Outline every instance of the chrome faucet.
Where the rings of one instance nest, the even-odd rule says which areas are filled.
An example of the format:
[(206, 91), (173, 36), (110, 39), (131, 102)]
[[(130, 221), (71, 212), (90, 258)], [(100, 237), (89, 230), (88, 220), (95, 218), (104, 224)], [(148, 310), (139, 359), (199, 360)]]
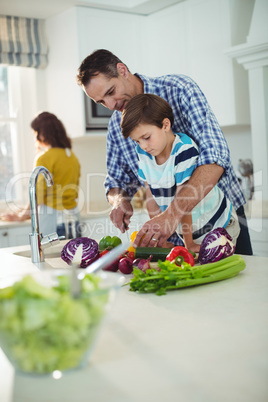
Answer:
[(32, 233), (29, 234), (29, 238), (30, 242), (32, 262), (35, 263), (39, 263), (44, 262), (44, 254), (43, 249), (49, 246), (60, 243), (60, 240), (56, 232), (49, 235), (43, 236), (39, 229), (39, 225), (38, 210), (36, 190), (37, 182), (38, 177), (41, 172), (44, 177), (47, 185), (49, 187), (53, 185), (53, 181), (52, 177), (50, 173), (46, 168), (42, 166), (37, 166), (33, 171), (30, 178), (29, 185), (29, 197), (30, 203), (31, 219)]

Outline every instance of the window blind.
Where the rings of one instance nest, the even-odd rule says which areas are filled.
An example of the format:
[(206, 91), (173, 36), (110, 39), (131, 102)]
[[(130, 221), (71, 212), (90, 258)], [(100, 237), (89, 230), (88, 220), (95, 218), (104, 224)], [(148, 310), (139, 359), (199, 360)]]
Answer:
[(8, 16), (0, 15), (0, 64), (13, 65), (18, 66), (40, 68), (46, 68), (48, 61), (48, 46), (45, 31), (45, 20), (12, 16)]

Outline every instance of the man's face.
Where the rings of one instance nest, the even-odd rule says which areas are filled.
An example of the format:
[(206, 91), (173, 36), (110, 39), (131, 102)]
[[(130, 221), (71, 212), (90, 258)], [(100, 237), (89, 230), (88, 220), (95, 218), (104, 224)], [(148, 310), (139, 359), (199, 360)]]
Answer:
[(101, 73), (91, 79), (90, 83), (84, 87), (86, 94), (97, 103), (100, 103), (104, 106), (111, 110), (117, 110), (122, 112), (126, 105), (129, 100), (133, 97), (138, 94), (138, 89), (135, 84), (130, 78), (131, 75), (123, 64), (120, 64), (118, 71), (119, 74), (118, 77), (109, 78), (105, 75)]

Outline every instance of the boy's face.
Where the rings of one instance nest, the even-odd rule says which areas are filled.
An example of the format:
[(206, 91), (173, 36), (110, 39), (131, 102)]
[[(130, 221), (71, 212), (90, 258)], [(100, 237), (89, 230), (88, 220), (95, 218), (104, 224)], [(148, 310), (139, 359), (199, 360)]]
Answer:
[(139, 124), (130, 134), (131, 139), (138, 143), (141, 148), (148, 153), (155, 157), (160, 157), (165, 154), (171, 152), (170, 145), (170, 140), (169, 131), (167, 131), (164, 123), (162, 128), (149, 124)]

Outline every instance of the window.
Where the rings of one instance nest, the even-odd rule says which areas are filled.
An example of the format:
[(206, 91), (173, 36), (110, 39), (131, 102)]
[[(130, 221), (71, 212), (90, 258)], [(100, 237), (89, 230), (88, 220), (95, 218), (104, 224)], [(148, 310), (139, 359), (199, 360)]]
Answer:
[(28, 203), (28, 192), (29, 178), (32, 170), (34, 157), (34, 141), (30, 125), (31, 119), (35, 114), (37, 109), (35, 101), (36, 97), (36, 69), (32, 68), (0, 65), (0, 210), (5, 211), (8, 209), (14, 212), (23, 207)]
[[(6, 189), (9, 182), (14, 176), (16, 168), (16, 160), (19, 159), (15, 156), (17, 145), (17, 119), (11, 116), (11, 109), (9, 92), (8, 71), (8, 67), (0, 65), (0, 201), (6, 201)], [(11, 199), (15, 198), (17, 194), (12, 194)]]

